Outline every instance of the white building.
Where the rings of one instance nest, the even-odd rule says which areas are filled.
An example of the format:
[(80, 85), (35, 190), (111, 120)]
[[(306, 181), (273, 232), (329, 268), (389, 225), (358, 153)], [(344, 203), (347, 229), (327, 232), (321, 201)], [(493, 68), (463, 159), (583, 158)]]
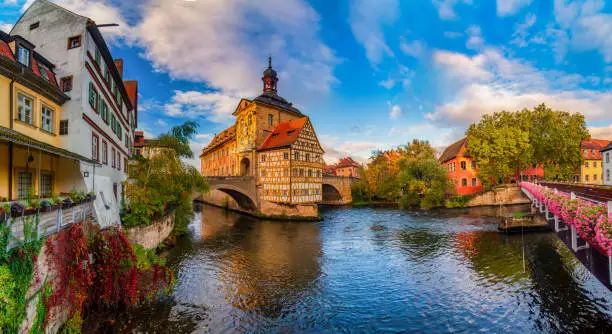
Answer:
[(612, 185), (612, 165), (611, 161), (612, 149), (612, 143), (610, 143), (599, 152), (601, 152), (602, 162), (602, 174), (603, 180), (602, 180), (604, 185)]
[(63, 148), (100, 162), (99, 166), (94, 168), (90, 165), (81, 164), (80, 171), (88, 191), (94, 191), (97, 196), (95, 204), (98, 221), (103, 226), (120, 222), (119, 214), (123, 196), (122, 182), (126, 179), (127, 160), (131, 157), (135, 129), (137, 125), (137, 81), (123, 81), (122, 76), (123, 65), (121, 60), (113, 59), (96, 23), (89, 18), (79, 15), (46, 0), (37, 0), (22, 16), (11, 31), (11, 35), (20, 35), (36, 45), (36, 51), (43, 53), (56, 65), (56, 74), (62, 90), (71, 98), (63, 107), (62, 119), (60, 121), (60, 144)]

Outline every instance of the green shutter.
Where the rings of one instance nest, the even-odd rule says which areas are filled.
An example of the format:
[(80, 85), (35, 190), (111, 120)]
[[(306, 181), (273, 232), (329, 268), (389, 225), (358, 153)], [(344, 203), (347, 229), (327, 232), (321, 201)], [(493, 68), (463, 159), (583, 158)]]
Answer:
[(100, 66), (101, 60), (101, 55), (98, 49), (96, 47), (95, 52), (95, 61), (98, 66)]
[(89, 102), (91, 106), (95, 106), (95, 94), (94, 87), (92, 82), (90, 82), (89, 85)]

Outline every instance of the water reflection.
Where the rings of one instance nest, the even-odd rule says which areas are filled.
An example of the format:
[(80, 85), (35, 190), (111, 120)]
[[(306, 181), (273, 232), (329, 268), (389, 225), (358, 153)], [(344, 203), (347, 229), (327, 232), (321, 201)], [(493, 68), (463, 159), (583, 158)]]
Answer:
[(178, 283), (172, 297), (128, 313), (101, 315), (85, 324), (91, 333), (110, 329), (120, 332), (261, 332), (343, 332), (347, 331), (470, 332), (482, 331), (501, 332), (576, 332), (588, 330), (610, 331), (610, 307), (611, 293), (592, 277), (553, 234), (503, 235), (496, 231), (496, 209), (462, 210), (435, 212), (404, 212), (386, 208), (335, 209), (323, 211), (324, 221), (319, 223), (265, 222), (205, 205), (190, 226), (194, 236), (184, 240), (167, 253), (168, 263), (177, 271)]

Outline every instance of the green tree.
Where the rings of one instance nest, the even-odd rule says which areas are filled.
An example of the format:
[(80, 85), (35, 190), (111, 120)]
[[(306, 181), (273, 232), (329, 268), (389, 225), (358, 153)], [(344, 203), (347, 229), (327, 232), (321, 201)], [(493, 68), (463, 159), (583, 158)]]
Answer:
[(494, 183), (501, 182), (508, 183), (514, 175), (526, 167), (532, 159), (532, 148), (529, 142), (529, 132), (521, 127), (521, 117), (519, 113), (515, 113), (503, 111), (483, 116), (479, 123), (471, 125), (467, 131), (468, 144), (467, 151), (474, 159), (479, 169), (478, 175), (485, 188)]
[(192, 214), (192, 197), (194, 193), (208, 191), (208, 186), (205, 179), (197, 169), (183, 162), (180, 157), (193, 157), (188, 141), (196, 132), (197, 124), (193, 122), (186, 122), (185, 124), (175, 127), (169, 132), (161, 135), (149, 143), (149, 156), (139, 156), (130, 161), (129, 176), (125, 185), (128, 202), (128, 211), (124, 216), (121, 222), (126, 226), (149, 225), (153, 219), (163, 216), (166, 212), (173, 211), (175, 215), (175, 232), (179, 234), (186, 231), (186, 227)]

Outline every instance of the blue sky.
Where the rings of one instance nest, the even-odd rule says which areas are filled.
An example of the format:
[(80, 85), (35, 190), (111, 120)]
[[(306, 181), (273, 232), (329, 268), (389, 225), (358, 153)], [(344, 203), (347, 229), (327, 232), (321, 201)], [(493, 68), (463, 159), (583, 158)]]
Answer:
[[(103, 28), (114, 57), (124, 59), (124, 77), (139, 80), (139, 128), (153, 136), (187, 120), (197, 120), (201, 128), (191, 147), (197, 155), (210, 138), (234, 122), (231, 114), (240, 98), (258, 96), (262, 86), (260, 78), (270, 52), (280, 77), (279, 94), (295, 104), (311, 118), (330, 162), (341, 156), (352, 155), (364, 162), (372, 150), (393, 148), (415, 138), (427, 139), (439, 148), (461, 137), (469, 124), (479, 119), (482, 114), (502, 110), (517, 110), (544, 102), (556, 109), (585, 113), (593, 137), (612, 139), (612, 4), (601, 1), (540, 1), (534, 0), (488, 1), (466, 0), (424, 0), (420, 1), (374, 0), (337, 1), (319, 0), (133, 0), (54, 0), (59, 4), (101, 23), (120, 23), (120, 28)], [(8, 30), (27, 5), (26, 0), (1, 0), (0, 29)]]

